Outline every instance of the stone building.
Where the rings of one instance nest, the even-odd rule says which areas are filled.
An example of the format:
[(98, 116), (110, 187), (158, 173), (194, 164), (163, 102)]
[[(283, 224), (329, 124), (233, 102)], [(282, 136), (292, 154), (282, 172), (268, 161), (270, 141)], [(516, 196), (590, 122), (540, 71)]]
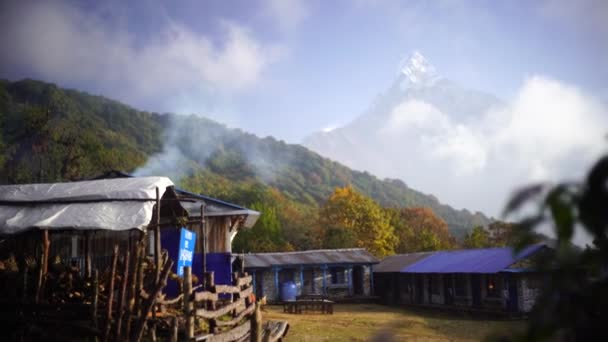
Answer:
[(335, 299), (359, 298), (372, 296), (373, 282), (372, 265), (378, 263), (377, 259), (363, 248), (353, 248), (351, 249), (316, 250), (275, 253), (250, 253), (244, 255), (245, 270), (252, 274), (256, 296), (260, 297), (265, 296), (269, 302), (280, 301), (280, 287), (284, 282), (292, 281), (297, 285), (297, 294), (322, 294)]
[(510, 247), (414, 253), (390, 256), (374, 267), (375, 292), (384, 304), (403, 305), (417, 305), (455, 308), (469, 310), (496, 312), (529, 312), (533, 307), (545, 278), (530, 267), (532, 258), (551, 249), (542, 244), (528, 246), (516, 255)]

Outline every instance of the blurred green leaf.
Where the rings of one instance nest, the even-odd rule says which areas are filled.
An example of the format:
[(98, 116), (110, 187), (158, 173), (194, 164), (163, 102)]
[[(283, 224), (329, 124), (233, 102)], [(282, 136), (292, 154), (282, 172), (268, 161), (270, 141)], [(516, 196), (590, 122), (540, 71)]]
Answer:
[(561, 185), (555, 188), (547, 194), (546, 202), (551, 212), (558, 240), (569, 241), (573, 235), (574, 225), (573, 204), (567, 186)]
[(544, 184), (540, 183), (524, 187), (514, 193), (514, 194), (508, 202), (503, 212), (503, 217), (515, 211), (521, 207), (525, 203), (541, 193), (545, 186)]

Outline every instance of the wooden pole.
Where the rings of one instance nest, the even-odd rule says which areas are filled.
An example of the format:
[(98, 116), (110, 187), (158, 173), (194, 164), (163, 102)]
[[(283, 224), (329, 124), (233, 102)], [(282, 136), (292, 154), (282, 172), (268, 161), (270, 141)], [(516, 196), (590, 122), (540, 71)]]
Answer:
[(190, 266), (188, 266), (183, 269), (184, 273), (183, 284), (183, 301), (184, 307), (183, 307), (185, 319), (186, 319), (185, 330), (186, 338), (189, 340), (194, 337), (194, 320), (192, 300), (192, 270)]
[(142, 340), (143, 335), (144, 327), (146, 323), (148, 314), (152, 309), (155, 304), (161, 290), (167, 285), (167, 279), (174, 261), (168, 260), (163, 269), (161, 273), (160, 281), (156, 284), (153, 290), (150, 295), (143, 304), (142, 307), (141, 313), (134, 331), (134, 338), (133, 340), (138, 342)]
[(145, 240), (141, 246), (140, 259), (139, 266), (138, 264), (137, 287), (135, 297), (135, 307), (134, 311), (136, 315), (139, 315), (141, 308), (141, 302), (142, 300), (140, 295), (139, 295), (144, 288), (144, 279), (145, 275), (144, 271), (144, 263), (146, 259), (146, 245)]
[(262, 315), (260, 309), (259, 303), (254, 303), (255, 307), (254, 314), (250, 318), (250, 342), (262, 342)]
[(156, 187), (156, 225), (154, 229), (155, 239), (154, 238), (155, 244), (155, 259), (156, 273), (155, 282), (158, 283), (160, 277), (161, 269), (161, 245), (160, 222), (160, 204), (161, 206), (159, 189), (160, 188)]
[(172, 319), (171, 332), (171, 337), (170, 341), (173, 342), (178, 342), (178, 320), (176, 316), (175, 315)]
[(91, 312), (93, 326), (96, 328), (98, 327), (97, 320), (98, 311), (99, 291), (99, 273), (97, 269), (94, 271), (92, 285), (93, 286), (92, 305), (92, 314)]
[(127, 311), (126, 324), (124, 336), (129, 337), (131, 329), (131, 323), (134, 311), (136, 307), (136, 297), (140, 297), (137, 291), (138, 273), (138, 268), (140, 264), (141, 246), (141, 238), (139, 241), (135, 242), (133, 247), (134, 253), (132, 260), (131, 265), (128, 300), (126, 306), (127, 304)]
[[(206, 272), (204, 275), (204, 285), (207, 291), (215, 292), (214, 272), (212, 271), (210, 272)], [(215, 310), (216, 301), (207, 301), (206, 305), (207, 309), (214, 310)]]
[(92, 268), (91, 257), (91, 253), (90, 248), (91, 250), (90, 236), (90, 232), (86, 231), (85, 234), (85, 274), (86, 278), (90, 278), (91, 276)]
[(48, 271), (49, 255), (50, 243), (48, 230), (42, 230), (42, 248), (43, 254), (42, 252), (39, 274), (38, 284), (37, 288), (36, 301), (39, 302), (41, 301), (44, 291), (45, 284)]
[(106, 324), (104, 332), (103, 341), (106, 342), (109, 340), (109, 336), (111, 331), (112, 317), (112, 306), (113, 302), (114, 288), (116, 269), (117, 262), (118, 256), (118, 245), (115, 245), (112, 257), (112, 262), (109, 282), (108, 289), (105, 323)]
[(207, 241), (206, 222), (204, 217), (205, 211), (205, 207), (204, 203), (201, 207), (200, 211), (201, 215), (201, 221), (202, 245), (202, 265), (203, 267), (202, 274), (205, 275), (207, 271), (206, 255), (207, 253)]
[(121, 339), (122, 322), (124, 314), (125, 309), (124, 308), (126, 300), (127, 285), (127, 281), (129, 276), (130, 257), (130, 253), (128, 250), (124, 259), (124, 267), (121, 287), (120, 290), (120, 298), (118, 308), (118, 314), (116, 330), (116, 340), (120, 341)]

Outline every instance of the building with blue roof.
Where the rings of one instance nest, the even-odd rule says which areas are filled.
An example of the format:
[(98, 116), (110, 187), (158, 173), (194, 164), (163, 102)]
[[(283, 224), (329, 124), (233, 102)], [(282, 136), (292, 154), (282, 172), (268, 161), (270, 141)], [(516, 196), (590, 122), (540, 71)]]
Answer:
[(534, 244), (516, 252), (510, 247), (442, 251), (404, 254), (388, 257), (374, 267), (375, 293), (385, 304), (448, 307), (462, 309), (518, 313), (530, 312), (542, 286), (544, 276), (530, 267), (534, 258), (541, 253), (545, 253), (550, 250), (545, 244)]

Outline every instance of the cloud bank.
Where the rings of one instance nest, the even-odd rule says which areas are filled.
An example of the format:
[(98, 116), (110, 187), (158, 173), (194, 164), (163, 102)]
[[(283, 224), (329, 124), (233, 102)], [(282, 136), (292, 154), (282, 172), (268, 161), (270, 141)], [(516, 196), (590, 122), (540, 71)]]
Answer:
[(383, 116), (374, 116), (373, 120), (362, 120), (326, 134), (326, 139), (320, 146), (317, 142), (308, 145), (321, 153), (355, 168), (369, 171), (380, 176), (403, 179), (410, 187), (435, 195), (449, 205), (482, 211), (488, 215), (498, 216), (512, 191), (531, 182), (583, 179), (584, 173), (600, 154), (607, 150), (605, 136), (608, 130), (608, 112), (600, 102), (576, 88), (546, 77), (536, 76), (527, 79), (512, 100), (505, 105), (485, 111), (478, 116), (467, 120), (457, 119), (450, 112), (440, 110), (430, 102), (414, 97), (407, 97)]
[(211, 94), (236, 92), (253, 85), (261, 78), (265, 69), (282, 56), (283, 50), (282, 46), (262, 42), (246, 27), (227, 20), (218, 20), (216, 35), (198, 33), (188, 27), (165, 16), (154, 26), (159, 29), (144, 39), (143, 34), (130, 28), (120, 15), (108, 15), (103, 11), (80, 8), (75, 3), (59, 2), (14, 2), (3, 7), (0, 16), (4, 28), (0, 32), (0, 42), (5, 48), (0, 57), (0, 71), (10, 74), (13, 70), (24, 69), (31, 75), (62, 84), (87, 84), (129, 103), (138, 105), (148, 103), (155, 98), (177, 96), (195, 89)]

